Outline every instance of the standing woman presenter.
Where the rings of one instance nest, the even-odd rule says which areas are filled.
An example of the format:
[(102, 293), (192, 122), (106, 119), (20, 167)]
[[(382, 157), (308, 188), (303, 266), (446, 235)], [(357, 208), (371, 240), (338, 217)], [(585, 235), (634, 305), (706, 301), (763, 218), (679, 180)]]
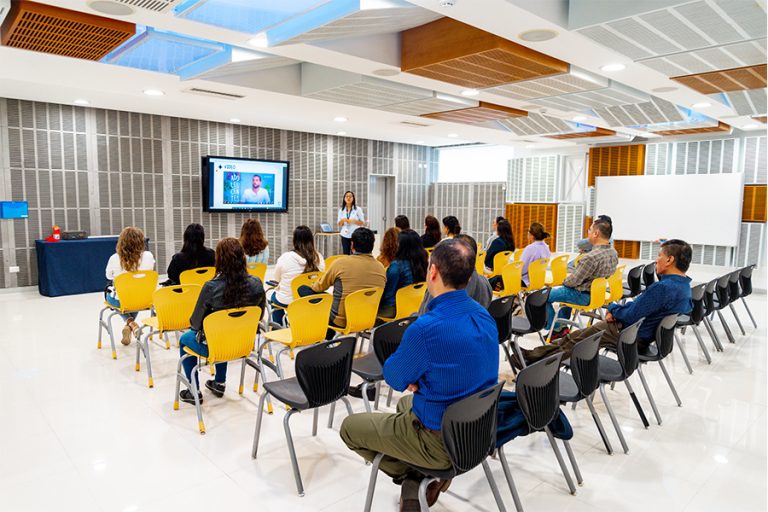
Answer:
[(341, 239), (343, 254), (347, 255), (351, 254), (351, 237), (353, 232), (359, 227), (365, 225), (365, 219), (364, 214), (361, 208), (356, 206), (355, 197), (353, 191), (347, 191), (344, 195), (341, 207), (338, 214), (338, 223)]

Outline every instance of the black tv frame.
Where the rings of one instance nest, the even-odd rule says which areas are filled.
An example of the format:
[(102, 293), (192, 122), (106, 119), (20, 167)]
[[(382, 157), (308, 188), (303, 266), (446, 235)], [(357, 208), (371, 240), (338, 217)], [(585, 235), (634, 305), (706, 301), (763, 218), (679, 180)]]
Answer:
[[(290, 180), (290, 161), (223, 156), (208, 155), (201, 158), (202, 162), (201, 184), (202, 186), (202, 203), (204, 212), (215, 213), (287, 213), (288, 211), (290, 188), (289, 184)], [(285, 177), (285, 203), (283, 207), (239, 208), (229, 209), (211, 208), (209, 203), (210, 181), (210, 172), (209, 159), (213, 158), (271, 163), (286, 164)]]

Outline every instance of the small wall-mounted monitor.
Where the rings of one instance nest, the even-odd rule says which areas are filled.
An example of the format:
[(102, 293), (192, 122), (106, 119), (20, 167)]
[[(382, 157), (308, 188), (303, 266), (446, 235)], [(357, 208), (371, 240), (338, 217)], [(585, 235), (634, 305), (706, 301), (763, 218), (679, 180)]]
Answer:
[(226, 157), (208, 156), (202, 159), (202, 196), (203, 212), (286, 212), (288, 207), (289, 162), (279, 161)]
[(28, 218), (28, 202), (24, 201), (0, 201), (0, 218), (11, 219)]

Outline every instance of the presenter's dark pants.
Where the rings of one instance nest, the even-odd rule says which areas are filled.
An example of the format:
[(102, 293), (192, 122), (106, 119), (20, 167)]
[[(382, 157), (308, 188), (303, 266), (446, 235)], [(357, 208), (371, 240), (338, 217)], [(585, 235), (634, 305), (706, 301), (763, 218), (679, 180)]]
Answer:
[(341, 236), (342, 251), (344, 255), (350, 255), (351, 253), (351, 238), (348, 238)]

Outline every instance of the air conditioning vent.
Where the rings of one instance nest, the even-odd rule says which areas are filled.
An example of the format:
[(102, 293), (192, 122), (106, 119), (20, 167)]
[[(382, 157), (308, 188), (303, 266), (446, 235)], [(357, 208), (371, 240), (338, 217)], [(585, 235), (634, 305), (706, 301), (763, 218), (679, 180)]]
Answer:
[(427, 127), (431, 126), (430, 124), (408, 121), (401, 121), (400, 124), (405, 126), (421, 128), (422, 127)]
[(169, 10), (171, 6), (179, 0), (113, 0), (115, 2), (156, 12), (165, 12)]
[(186, 93), (206, 96), (232, 100), (244, 98), (246, 96), (240, 94), (228, 93), (217, 91), (199, 88), (192, 88), (181, 91)]

